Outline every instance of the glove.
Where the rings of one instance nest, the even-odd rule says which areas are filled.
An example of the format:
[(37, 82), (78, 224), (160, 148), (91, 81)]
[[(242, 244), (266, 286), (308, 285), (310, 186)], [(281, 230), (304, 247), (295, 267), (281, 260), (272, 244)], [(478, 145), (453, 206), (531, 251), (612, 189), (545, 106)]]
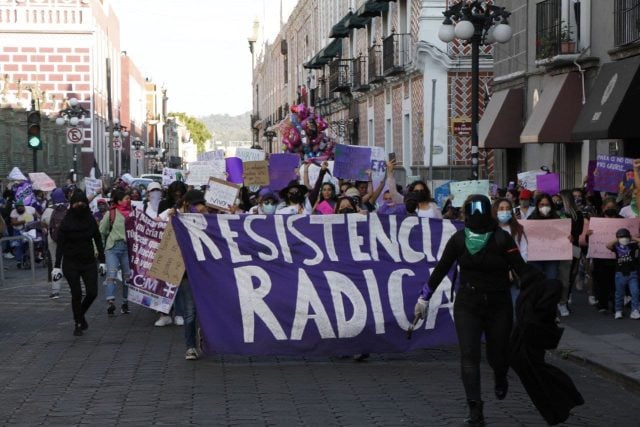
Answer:
[(98, 269), (100, 275), (102, 276), (106, 275), (106, 265), (104, 263), (100, 263)]
[(53, 268), (51, 273), (52, 281), (56, 282), (60, 280), (62, 280), (61, 279), (63, 275), (62, 270), (59, 268)]
[(418, 298), (414, 310), (414, 314), (415, 318), (420, 319), (425, 318), (426, 316), (426, 310), (428, 306), (429, 302), (429, 301), (422, 298)]

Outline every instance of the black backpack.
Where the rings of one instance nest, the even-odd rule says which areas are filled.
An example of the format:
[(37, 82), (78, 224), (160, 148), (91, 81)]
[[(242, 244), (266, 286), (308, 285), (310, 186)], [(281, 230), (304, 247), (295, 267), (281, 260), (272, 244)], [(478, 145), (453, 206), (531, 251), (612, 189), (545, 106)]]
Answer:
[(54, 242), (58, 242), (58, 232), (60, 225), (65, 217), (68, 210), (66, 204), (59, 204), (52, 207), (53, 211), (50, 217), (48, 231), (49, 229), (49, 234)]

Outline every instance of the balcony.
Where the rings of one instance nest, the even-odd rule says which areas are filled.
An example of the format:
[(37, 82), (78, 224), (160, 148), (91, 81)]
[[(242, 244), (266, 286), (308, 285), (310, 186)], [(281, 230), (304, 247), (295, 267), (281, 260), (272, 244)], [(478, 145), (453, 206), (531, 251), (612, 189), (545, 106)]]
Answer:
[(383, 75), (388, 77), (404, 73), (412, 61), (412, 50), (411, 35), (402, 33), (393, 33), (383, 40)]
[(614, 45), (617, 47), (623, 47), (640, 41), (640, 2), (637, 0), (615, 0), (614, 11)]
[(367, 62), (366, 58), (361, 55), (360, 56), (352, 60), (353, 78), (352, 87), (353, 91), (360, 92), (364, 92), (369, 91), (370, 87), (367, 80), (367, 75), (366, 70)]
[(536, 5), (536, 59), (539, 60), (550, 58), (559, 55), (575, 54), (577, 51), (577, 40), (574, 36), (574, 27), (568, 23), (561, 19), (561, 6), (562, 2), (559, 0), (547, 0)]
[(382, 47), (375, 44), (369, 48), (368, 53), (368, 80), (369, 84), (374, 84), (383, 82), (385, 80), (383, 70), (382, 51)]
[(350, 90), (351, 84), (351, 59), (334, 59), (329, 65), (330, 74), (329, 75), (329, 92), (346, 92)]

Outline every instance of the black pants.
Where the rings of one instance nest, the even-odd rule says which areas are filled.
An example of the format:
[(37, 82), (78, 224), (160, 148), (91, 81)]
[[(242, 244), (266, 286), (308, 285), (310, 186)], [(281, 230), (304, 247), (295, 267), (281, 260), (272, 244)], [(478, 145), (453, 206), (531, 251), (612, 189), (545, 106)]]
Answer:
[(598, 301), (598, 309), (609, 310), (609, 301), (613, 302), (615, 293), (615, 265), (612, 260), (594, 259), (593, 262), (593, 269), (592, 273), (593, 277), (593, 287), (594, 295)]
[(500, 292), (485, 293), (469, 287), (464, 287), (459, 292), (454, 304), (454, 317), (461, 356), (461, 375), (467, 400), (481, 401), (480, 367), (482, 334), (485, 334), (487, 358), (489, 364), (492, 368), (496, 377), (506, 376), (509, 366), (508, 358), (509, 350), (509, 342), (513, 320), (513, 312), (511, 296), (508, 289)]
[[(71, 263), (66, 261), (63, 264), (63, 273), (70, 287), (72, 298), (72, 306), (74, 321), (79, 323), (97, 296), (98, 291), (97, 286), (98, 275), (96, 263), (94, 262), (80, 265)], [(82, 296), (82, 289), (81, 278), (87, 291), (83, 300)]]

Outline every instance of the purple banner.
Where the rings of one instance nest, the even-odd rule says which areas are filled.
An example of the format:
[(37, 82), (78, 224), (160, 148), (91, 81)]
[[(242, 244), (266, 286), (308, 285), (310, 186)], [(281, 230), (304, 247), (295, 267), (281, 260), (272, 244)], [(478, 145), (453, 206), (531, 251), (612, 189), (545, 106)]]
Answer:
[(542, 193), (546, 193), (550, 195), (555, 195), (559, 193), (560, 189), (560, 178), (559, 174), (555, 173), (549, 173), (545, 174), (536, 176), (536, 190)]
[(131, 215), (126, 219), (125, 224), (129, 257), (132, 274), (129, 288), (128, 301), (165, 313), (169, 313), (177, 292), (177, 286), (154, 278), (148, 274), (168, 222), (157, 221), (148, 216), (138, 209), (134, 209)]
[(33, 194), (32, 184), (27, 181), (23, 181), (13, 187), (15, 194), (15, 201), (23, 201), (25, 206), (31, 206), (35, 202), (35, 198)]
[(237, 157), (229, 157), (225, 159), (226, 167), (227, 181), (232, 183), (239, 184), (243, 184), (243, 167), (242, 160)]
[(185, 214), (173, 218), (173, 224), (193, 291), (206, 352), (226, 354), (257, 355), (346, 355), (370, 352), (402, 352), (425, 347), (455, 343), (453, 308), (449, 301), (451, 281), (445, 278), (432, 298), (426, 319), (417, 323), (411, 340), (407, 340), (407, 331), (413, 320), (414, 305), (422, 287), (450, 237), (462, 223), (414, 217), (351, 214), (343, 215), (213, 215)]
[(594, 173), (594, 190), (614, 193), (618, 193), (620, 189), (620, 184), (625, 180), (625, 172), (628, 170), (633, 170), (633, 159), (628, 158), (604, 155), (597, 155), (596, 164), (596, 169)]
[(370, 180), (366, 172), (372, 168), (371, 159), (371, 148), (347, 145), (343, 144), (337, 144), (334, 150), (335, 159), (333, 175), (338, 178), (354, 180), (366, 181)]
[(590, 192), (595, 190), (594, 189), (594, 173), (596, 169), (596, 164), (598, 163), (594, 160), (590, 160), (588, 163), (587, 180), (586, 186), (586, 190)]
[(296, 168), (298, 168), (300, 163), (300, 157), (298, 154), (286, 153), (277, 153), (269, 155), (269, 177), (270, 181), (269, 188), (274, 191), (278, 191), (286, 187), (291, 180), (297, 179)]

